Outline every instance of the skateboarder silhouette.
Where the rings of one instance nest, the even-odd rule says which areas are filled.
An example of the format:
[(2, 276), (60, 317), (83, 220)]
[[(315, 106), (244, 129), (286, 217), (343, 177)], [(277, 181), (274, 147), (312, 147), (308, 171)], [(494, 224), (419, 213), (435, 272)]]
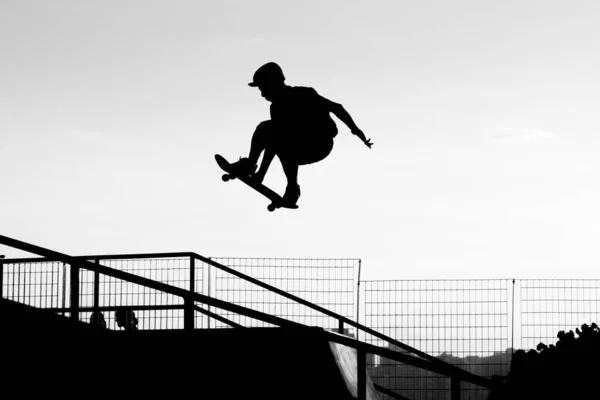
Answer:
[[(258, 88), (265, 99), (271, 103), (270, 109), (271, 119), (260, 123), (253, 134), (249, 156), (231, 165), (240, 173), (250, 175), (255, 182), (262, 183), (274, 157), (278, 156), (287, 179), (287, 186), (283, 199), (286, 204), (295, 205), (300, 196), (300, 187), (298, 183), (298, 170), (300, 165), (307, 165), (326, 159), (333, 147), (333, 140), (338, 132), (337, 127), (330, 115), (331, 112), (339, 119), (359, 138), (370, 148), (373, 144), (356, 125), (351, 117), (342, 105), (329, 100), (319, 95), (314, 88), (287, 86), (281, 67), (272, 61), (257, 69), (249, 86)], [(258, 161), (263, 151), (264, 153), (260, 168), (256, 171)]]

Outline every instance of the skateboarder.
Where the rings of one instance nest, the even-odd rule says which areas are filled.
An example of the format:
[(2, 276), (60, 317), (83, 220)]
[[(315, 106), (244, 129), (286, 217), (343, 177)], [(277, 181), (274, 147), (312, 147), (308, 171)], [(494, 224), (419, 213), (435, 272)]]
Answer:
[[(315, 163), (327, 157), (333, 148), (333, 139), (338, 133), (336, 125), (330, 115), (331, 112), (370, 148), (373, 144), (356, 125), (343, 106), (320, 96), (313, 88), (288, 86), (284, 83), (285, 78), (279, 65), (270, 61), (256, 71), (249, 86), (258, 88), (265, 99), (271, 102), (270, 111), (271, 119), (260, 123), (253, 134), (249, 156), (233, 164), (236, 169), (242, 173), (250, 175), (258, 182), (262, 182), (274, 157), (278, 155), (287, 179), (287, 185), (283, 200), (289, 204), (295, 204), (300, 196), (300, 187), (297, 180), (299, 166)], [(258, 160), (263, 151), (264, 155), (260, 167), (256, 172)]]

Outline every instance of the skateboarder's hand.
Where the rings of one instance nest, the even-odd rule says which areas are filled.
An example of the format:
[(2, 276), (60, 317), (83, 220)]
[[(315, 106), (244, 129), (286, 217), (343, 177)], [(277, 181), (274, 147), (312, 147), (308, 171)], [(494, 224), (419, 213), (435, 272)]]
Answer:
[(370, 147), (374, 144), (371, 141), (371, 139), (367, 139), (365, 135), (360, 129), (356, 128), (357, 129), (352, 130), (352, 133), (360, 138), (364, 143), (367, 147), (372, 148)]

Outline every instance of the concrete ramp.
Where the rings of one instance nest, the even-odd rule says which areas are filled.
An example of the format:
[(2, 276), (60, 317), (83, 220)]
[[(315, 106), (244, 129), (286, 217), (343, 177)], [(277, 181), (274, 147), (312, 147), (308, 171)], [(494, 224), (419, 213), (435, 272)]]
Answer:
[[(356, 349), (348, 346), (332, 342), (330, 342), (330, 347), (343, 379), (350, 394), (354, 398), (358, 398), (358, 362)], [(379, 399), (378, 392), (375, 388), (370, 377), (367, 374), (366, 397), (369, 400), (375, 400)]]

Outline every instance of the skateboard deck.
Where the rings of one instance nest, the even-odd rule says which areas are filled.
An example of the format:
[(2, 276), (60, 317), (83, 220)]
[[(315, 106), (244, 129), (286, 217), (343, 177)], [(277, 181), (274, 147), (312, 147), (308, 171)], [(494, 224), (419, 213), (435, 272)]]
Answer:
[(238, 179), (261, 194), (271, 201), (267, 208), (271, 212), (279, 208), (297, 209), (299, 207), (295, 204), (291, 205), (284, 202), (281, 196), (261, 183), (256, 182), (251, 179), (250, 176), (242, 174), (237, 174), (231, 163), (228, 162), (225, 158), (218, 154), (215, 154), (215, 160), (221, 169), (227, 173), (222, 176), (222, 180), (226, 182), (230, 180)]

